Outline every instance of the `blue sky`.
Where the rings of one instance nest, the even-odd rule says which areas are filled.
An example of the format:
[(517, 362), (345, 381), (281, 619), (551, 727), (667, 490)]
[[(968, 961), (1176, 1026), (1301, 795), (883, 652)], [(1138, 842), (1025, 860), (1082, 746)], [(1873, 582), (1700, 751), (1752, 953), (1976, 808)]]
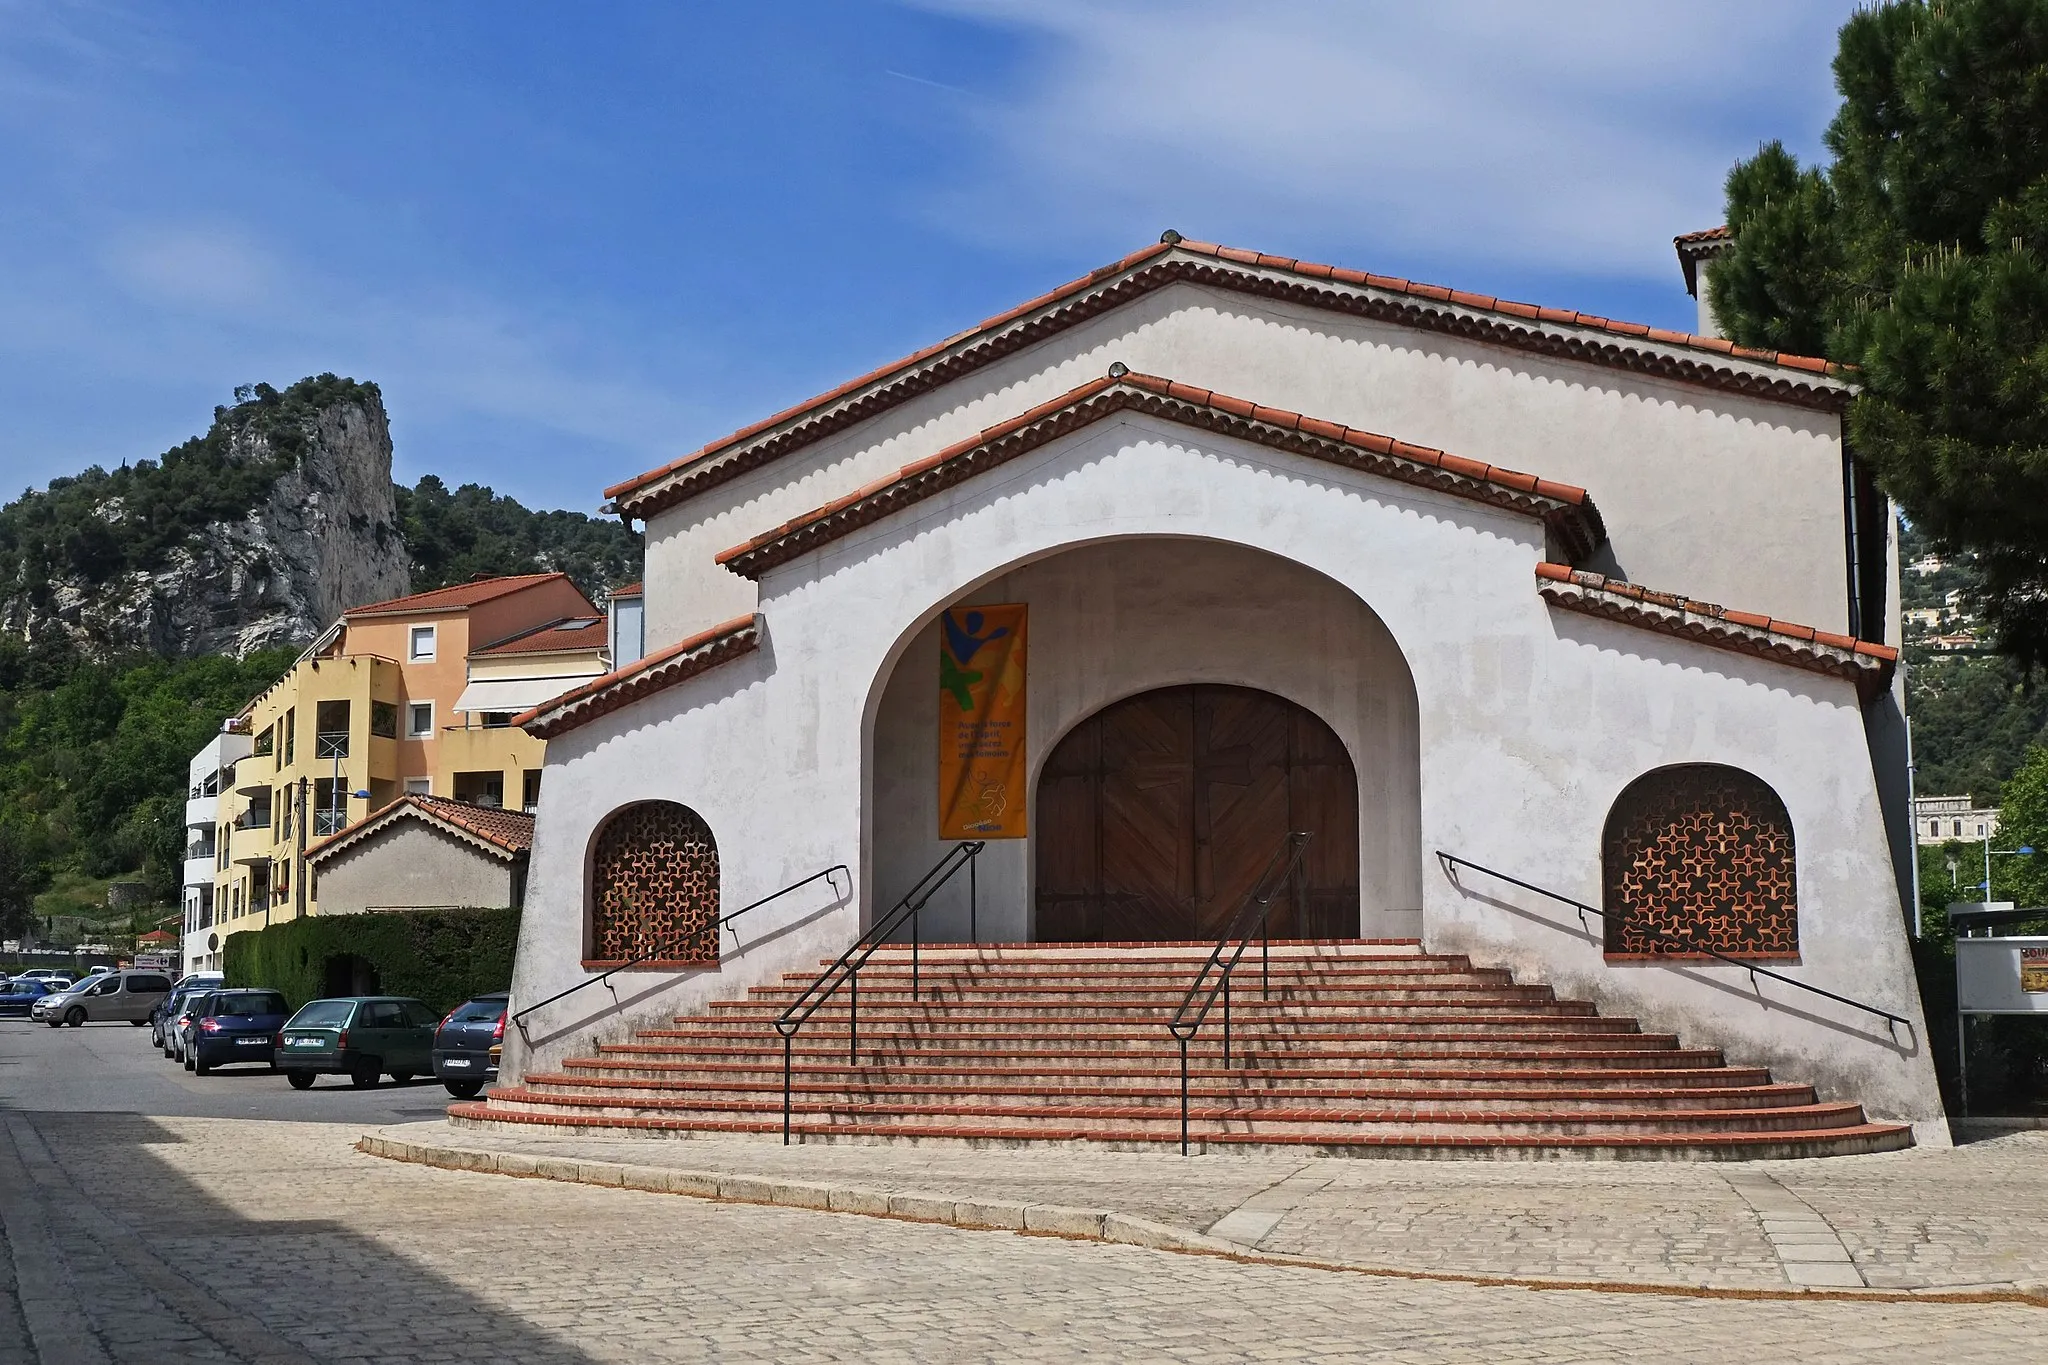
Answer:
[(600, 489), (1152, 241), (1161, 230), (1663, 325), (1691, 324), (1669, 237), (1718, 222), (1725, 169), (1774, 135), (1810, 158), (1832, 108), (1833, 31), (1853, 6), (1724, 0), (1709, 10), (1633, 3), (1373, 3), (1368, 0), (1136, 3), (1107, 0), (751, 0), (744, 4), (354, 3), (346, 6), (0, 2), (0, 499), (78, 468), (150, 456), (200, 430), (236, 384), (331, 370), (381, 384), (392, 419), (400, 477), (484, 482), (535, 505), (596, 509)]

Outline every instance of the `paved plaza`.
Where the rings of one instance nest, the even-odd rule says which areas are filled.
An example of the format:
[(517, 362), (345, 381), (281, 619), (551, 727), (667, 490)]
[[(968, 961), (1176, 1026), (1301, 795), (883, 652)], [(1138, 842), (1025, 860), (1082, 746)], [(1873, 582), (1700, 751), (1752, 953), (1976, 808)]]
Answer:
[[(204, 1085), (147, 1058), (145, 1037), (125, 1028), (0, 1036), (0, 1362), (715, 1361), (1708, 1361), (1743, 1352), (1807, 1361), (2034, 1361), (2048, 1310), (2034, 1305), (2048, 1276), (2048, 1134), (2021, 1133), (1950, 1150), (1761, 1165), (1336, 1161), (1106, 1152), (602, 1139), (475, 1132), (391, 1111), (430, 1105), (426, 1091), (335, 1093), (294, 1122), (260, 1079)], [(501, 1166), (545, 1179), (440, 1167), (427, 1161)], [(617, 1187), (708, 1188), (714, 1199)], [(1601, 1290), (1528, 1287), (1544, 1281), (1601, 1282)]]

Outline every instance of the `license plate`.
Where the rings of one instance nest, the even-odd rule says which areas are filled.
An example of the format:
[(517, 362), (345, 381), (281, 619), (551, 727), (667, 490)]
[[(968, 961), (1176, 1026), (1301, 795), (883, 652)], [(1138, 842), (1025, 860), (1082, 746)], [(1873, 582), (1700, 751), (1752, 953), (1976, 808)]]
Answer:
[(450, 1068), (470, 1068), (474, 1063), (470, 1059), (444, 1058), (442, 1066)]
[(245, 1038), (237, 1040), (238, 1046), (264, 1046), (269, 1045), (270, 1040), (266, 1038)]
[(302, 1048), (319, 1048), (324, 1046), (324, 1040), (316, 1038), (293, 1038), (287, 1040), (287, 1046)]

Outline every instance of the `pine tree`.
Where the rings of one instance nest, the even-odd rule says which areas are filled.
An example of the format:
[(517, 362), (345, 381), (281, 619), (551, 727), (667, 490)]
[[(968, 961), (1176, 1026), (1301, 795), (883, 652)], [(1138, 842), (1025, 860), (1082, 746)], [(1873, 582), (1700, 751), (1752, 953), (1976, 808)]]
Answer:
[(1742, 344), (1819, 354), (1857, 368), (1862, 390), (1849, 413), (1848, 440), (1919, 529), (1944, 553), (1973, 553), (1982, 576), (1980, 611), (2001, 648), (2030, 667), (2048, 662), (2048, 0), (1892, 0), (1857, 13), (1841, 30), (1833, 69), (1842, 104), (1825, 135), (1831, 164), (1804, 168), (1776, 142), (1733, 169), (1725, 187), (1733, 245), (1708, 274), (1709, 298), (1725, 332)]

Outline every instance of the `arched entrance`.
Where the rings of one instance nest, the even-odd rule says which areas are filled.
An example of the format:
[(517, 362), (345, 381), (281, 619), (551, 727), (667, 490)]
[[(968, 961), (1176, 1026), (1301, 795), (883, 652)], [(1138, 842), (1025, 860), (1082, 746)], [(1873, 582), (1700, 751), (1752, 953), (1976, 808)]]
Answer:
[(1352, 761), (1336, 734), (1312, 712), (1271, 693), (1238, 686), (1190, 685), (1145, 692), (1110, 705), (1074, 727), (1050, 754), (1039, 775), (1036, 809), (1035, 938), (1041, 941), (1204, 940), (1220, 935), (1292, 829), (1311, 832), (1300, 906), (1283, 890), (1269, 924), (1275, 938), (1352, 937), (1359, 932), (1358, 784)]

